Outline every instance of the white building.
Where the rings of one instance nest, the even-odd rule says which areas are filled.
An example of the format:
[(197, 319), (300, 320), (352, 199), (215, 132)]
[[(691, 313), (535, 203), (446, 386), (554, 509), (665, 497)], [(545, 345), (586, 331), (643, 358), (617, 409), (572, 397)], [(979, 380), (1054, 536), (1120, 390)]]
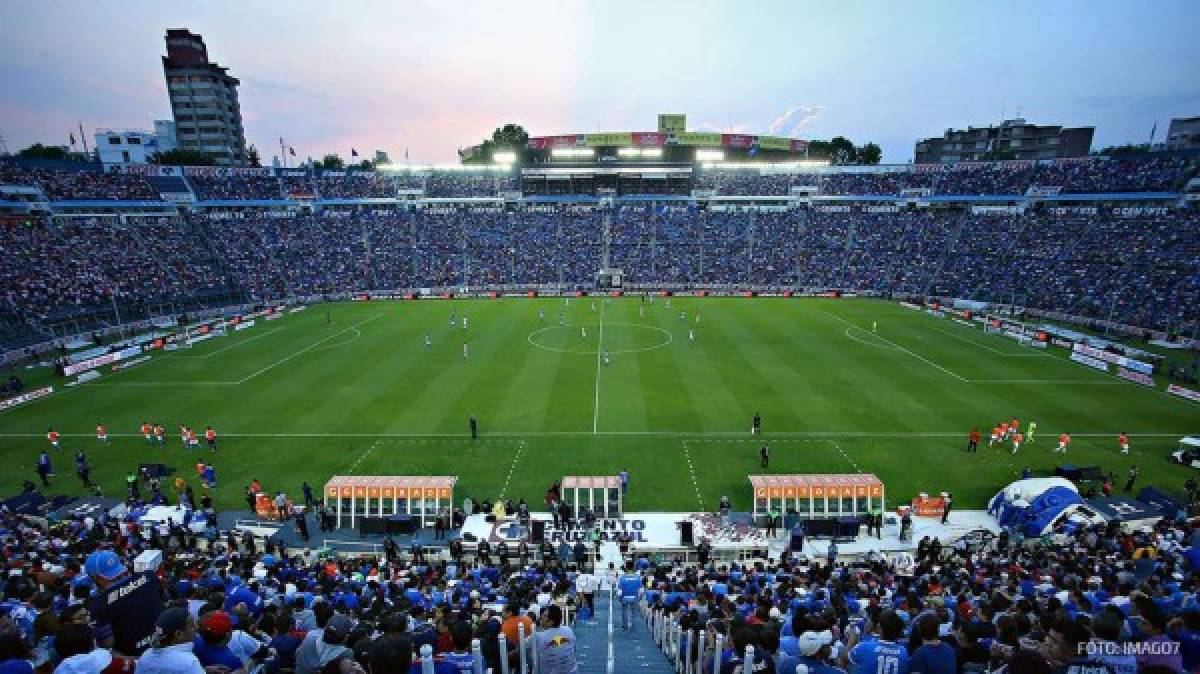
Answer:
[(154, 153), (170, 151), (177, 148), (174, 122), (169, 120), (155, 120), (154, 131), (134, 130), (115, 130), (109, 129), (97, 130), (94, 135), (94, 144), (101, 162), (106, 165), (112, 164), (149, 163)]

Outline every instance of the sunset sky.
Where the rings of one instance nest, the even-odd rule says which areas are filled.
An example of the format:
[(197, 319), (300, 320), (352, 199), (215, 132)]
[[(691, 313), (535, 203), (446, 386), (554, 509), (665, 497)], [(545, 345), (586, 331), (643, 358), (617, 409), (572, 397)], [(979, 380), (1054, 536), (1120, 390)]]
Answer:
[(947, 128), (990, 124), (1018, 113), (1033, 122), (1096, 126), (1095, 147), (1147, 140), (1156, 121), (1160, 141), (1170, 117), (1200, 115), (1200, 1), (1137, 2), (781, 2), (767, 1), (717, 2), (405, 2), (194, 2), (174, 1), (32, 2), (5, 0), (0, 5), (0, 133), (12, 151), (35, 141), (64, 145), (72, 128), (151, 128), (151, 121), (170, 116), (160, 60), (166, 28), (186, 27), (205, 36), (210, 56), (241, 80), (240, 97), (248, 138), (268, 163), (283, 135), (301, 157), (384, 149), (394, 157), (446, 162), (505, 122), (520, 122), (533, 134), (654, 129), (658, 112), (685, 112), (692, 130), (734, 130), (814, 139), (840, 135), (881, 144), (885, 162), (908, 162), (917, 138), (940, 134)]

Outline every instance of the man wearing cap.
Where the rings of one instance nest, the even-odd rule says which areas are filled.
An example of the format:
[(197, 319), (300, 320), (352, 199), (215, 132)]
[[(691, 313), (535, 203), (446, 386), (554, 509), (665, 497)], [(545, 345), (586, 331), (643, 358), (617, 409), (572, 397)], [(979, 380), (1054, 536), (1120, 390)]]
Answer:
[(354, 651), (346, 645), (347, 638), (354, 627), (356, 622), (344, 614), (335, 614), (329, 620), (323, 629), (310, 632), (296, 652), (295, 674), (314, 674), (328, 663), (344, 655), (352, 656)]
[(196, 631), (194, 620), (185, 608), (170, 608), (158, 615), (156, 620), (152, 647), (145, 651), (138, 660), (134, 674), (204, 674), (205, 670), (192, 651)]
[(832, 651), (833, 636), (830, 630), (822, 631), (806, 631), (797, 638), (797, 645), (799, 656), (796, 661), (796, 665), (803, 665), (807, 667), (808, 674), (846, 674), (845, 670), (828, 664)]
[(233, 620), (231, 615), (223, 611), (212, 611), (200, 617), (198, 633), (194, 640), (193, 652), (202, 665), (206, 667), (217, 665), (226, 667), (231, 670), (236, 670), (242, 668), (243, 662), (233, 654), (228, 645), (233, 629)]
[(150, 646), (155, 634), (155, 620), (162, 611), (164, 604), (164, 592), (160, 582), (153, 572), (149, 571), (131, 575), (116, 554), (108, 549), (93, 552), (85, 561), (85, 571), (97, 586), (97, 594), (92, 598), (89, 610), (95, 622), (98, 643), (123, 655), (138, 656)]

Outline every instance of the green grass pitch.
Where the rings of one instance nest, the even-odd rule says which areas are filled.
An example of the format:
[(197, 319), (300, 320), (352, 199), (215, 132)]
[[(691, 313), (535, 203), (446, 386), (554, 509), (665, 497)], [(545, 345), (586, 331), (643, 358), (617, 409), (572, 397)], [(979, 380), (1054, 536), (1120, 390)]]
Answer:
[[(1179, 492), (1193, 469), (1170, 465), (1167, 456), (1181, 434), (1200, 432), (1200, 406), (1076, 365), (1057, 347), (1043, 353), (980, 331), (877, 300), (676, 297), (668, 308), (661, 299), (558, 298), (346, 303), (318, 306), (180, 351), (156, 353), (149, 363), (71, 389), (56, 383), (56, 394), (0, 414), (0, 488), (11, 494), (32, 471), (49, 425), (64, 433), (63, 452), (54, 456), (57, 489), (81, 494), (71, 456), (84, 447), (105, 493), (122, 497), (123, 474), (140, 461), (163, 461), (191, 479), (196, 458), (179, 447), (179, 424), (218, 430), (221, 450), (213, 458), (219, 481), (218, 504), (237, 508), (250, 478), (295, 494), (304, 478), (318, 488), (333, 474), (450, 474), (460, 476), (458, 496), (523, 498), (539, 505), (546, 486), (563, 475), (631, 473), (629, 510), (711, 510), (724, 494), (741, 510), (751, 507), (747, 474), (762, 472), (749, 424), (755, 411), (762, 415), (774, 473), (876, 473), (887, 485), (889, 505), (923, 492), (954, 491), (960, 505), (978, 507), (1028, 466), (1042, 474), (1064, 459), (1050, 451), (1060, 430), (1074, 434), (1067, 462), (1099, 465), (1118, 474), (1118, 491), (1131, 463), (1141, 468), (1140, 482)], [(1008, 447), (965, 453), (966, 433), (1013, 416), (1038, 422), (1037, 440), (1012, 456)], [(148, 447), (137, 433), (142, 421), (161, 422), (169, 432), (166, 448)], [(1133, 455), (1119, 455), (1115, 437), (1123, 430), (1132, 435)], [(102, 448), (92, 432), (102, 421), (114, 438)], [(478, 417), (482, 438), (469, 439), (469, 416)], [(31, 387), (52, 379), (44, 372), (27, 377)], [(452, 312), (470, 323), (450, 327)]]

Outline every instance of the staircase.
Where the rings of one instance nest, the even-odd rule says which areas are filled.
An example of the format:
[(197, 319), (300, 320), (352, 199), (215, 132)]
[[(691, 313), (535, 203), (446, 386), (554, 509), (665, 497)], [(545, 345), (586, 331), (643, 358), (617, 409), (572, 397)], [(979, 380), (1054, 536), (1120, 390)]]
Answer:
[(596, 614), (589, 620), (576, 622), (574, 629), (577, 639), (577, 653), (579, 664), (579, 674), (607, 674), (608, 634), (609, 611), (613, 611), (613, 649), (615, 657), (613, 672), (624, 674), (630, 673), (651, 674), (675, 674), (675, 668), (659, 648), (640, 610), (635, 610), (630, 630), (623, 630), (620, 625), (620, 605), (610, 605), (607, 592), (596, 592)]

